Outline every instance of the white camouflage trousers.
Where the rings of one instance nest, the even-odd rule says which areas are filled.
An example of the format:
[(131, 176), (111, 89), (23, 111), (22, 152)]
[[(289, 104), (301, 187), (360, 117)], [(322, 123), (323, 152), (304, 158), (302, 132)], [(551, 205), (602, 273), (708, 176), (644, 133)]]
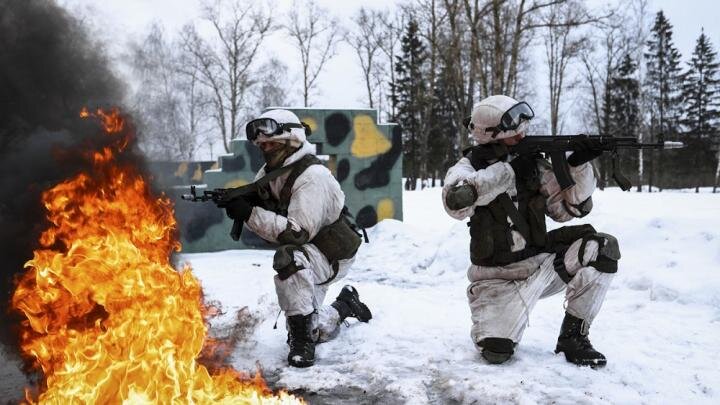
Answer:
[(320, 342), (328, 341), (337, 335), (340, 317), (336, 309), (330, 305), (323, 305), (328, 287), (344, 277), (354, 262), (354, 258), (339, 261), (339, 270), (337, 276), (329, 283), (323, 284), (332, 277), (333, 273), (332, 267), (325, 256), (313, 244), (302, 245), (309, 257), (307, 257), (300, 251), (295, 251), (293, 254), (296, 265), (303, 268), (283, 281), (276, 274), (274, 280), (280, 308), (284, 311), (286, 317), (297, 315), (307, 315), (312, 313), (313, 331), (315, 341)]
[(472, 325), (471, 334), (474, 344), (487, 337), (507, 338), (518, 344), (529, 321), (529, 314), (538, 300), (558, 293), (565, 289), (566, 311), (574, 316), (585, 320), (584, 328), (588, 327), (599, 311), (614, 274), (601, 272), (586, 264), (597, 259), (599, 244), (595, 241), (588, 241), (585, 247), (581, 264), (578, 253), (582, 240), (576, 240), (568, 249), (563, 258), (567, 272), (573, 277), (566, 286), (555, 270), (553, 264), (556, 254), (542, 253), (522, 261), (501, 267), (486, 267), (471, 265), (468, 271), (468, 277), (471, 283), (467, 290), (467, 294), (471, 311)]

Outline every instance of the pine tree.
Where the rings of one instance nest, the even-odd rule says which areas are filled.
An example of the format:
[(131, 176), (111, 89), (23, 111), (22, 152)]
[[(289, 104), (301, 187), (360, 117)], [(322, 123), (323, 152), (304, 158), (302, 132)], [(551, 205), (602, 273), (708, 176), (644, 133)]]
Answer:
[(685, 128), (687, 133), (697, 138), (709, 138), (716, 134), (720, 120), (720, 111), (719, 107), (720, 97), (720, 80), (717, 75), (720, 64), (716, 59), (717, 55), (703, 31), (697, 41), (691, 60), (688, 64), (688, 70), (684, 76), (682, 89), (684, 112), (681, 123)]
[[(606, 90), (608, 95), (604, 113), (606, 117), (607, 127), (606, 133), (637, 138), (640, 125), (639, 103), (640, 91), (640, 86), (635, 74), (637, 67), (630, 55), (626, 54), (611, 76)], [(637, 173), (638, 157), (634, 151), (627, 151), (621, 154), (621, 170), (625, 173)], [(638, 192), (641, 187), (641, 178), (634, 181), (638, 186)]]
[[(653, 135), (657, 135), (657, 140), (661, 142), (669, 138), (676, 138), (679, 131), (680, 108), (681, 102), (680, 86), (681, 82), (680, 63), (680, 54), (673, 44), (672, 35), (672, 26), (661, 10), (657, 13), (654, 25), (651, 30), (651, 37), (646, 44), (648, 49), (645, 55), (647, 62), (647, 73), (645, 85), (647, 92), (653, 103), (652, 116)], [(652, 190), (655, 174), (661, 167), (658, 153), (650, 153), (651, 158), (649, 162), (649, 186)]]
[(625, 55), (623, 59), (610, 80), (610, 84), (607, 90), (609, 93), (608, 120), (609, 124), (608, 133), (613, 134), (622, 134), (622, 136), (628, 136), (637, 137), (640, 123), (639, 110), (639, 85), (638, 81), (635, 77), (637, 66), (629, 55)]
[(428, 145), (429, 149), (429, 170), (433, 177), (433, 187), (435, 178), (441, 178), (446, 171), (454, 162), (457, 155), (456, 145), (454, 141), (460, 128), (453, 118), (453, 109), (451, 104), (447, 101), (451, 99), (449, 82), (452, 74), (448, 66), (444, 65), (439, 68), (441, 69), (433, 86), (432, 93), (435, 102), (432, 105), (430, 112), (428, 133), (429, 133)]
[[(701, 158), (706, 151), (717, 147), (718, 127), (720, 123), (720, 80), (717, 76), (720, 65), (716, 60), (717, 54), (713, 49), (703, 30), (697, 41), (691, 60), (688, 64), (688, 69), (684, 76), (682, 89), (684, 112), (681, 123), (686, 130), (688, 149), (692, 149), (691, 156), (696, 166), (707, 160)], [(699, 184), (696, 184), (696, 192), (699, 192)], [(705, 169), (710, 167), (697, 167), (697, 169)]]
[(412, 18), (408, 23), (401, 41), (401, 53), (397, 58), (395, 69), (397, 76), (393, 91), (393, 101), (397, 107), (397, 120), (403, 129), (404, 147), (404, 165), (408, 182), (406, 188), (415, 189), (420, 165), (418, 152), (424, 129), (425, 117), (425, 100), (427, 96), (427, 88), (424, 70), (427, 58), (425, 45), (420, 40), (418, 23)]

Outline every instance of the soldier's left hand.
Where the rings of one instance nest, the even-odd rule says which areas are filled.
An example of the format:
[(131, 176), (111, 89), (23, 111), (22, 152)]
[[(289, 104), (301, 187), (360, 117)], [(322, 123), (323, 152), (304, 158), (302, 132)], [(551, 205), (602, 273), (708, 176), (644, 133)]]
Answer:
[(574, 151), (567, 159), (569, 165), (575, 167), (592, 160), (602, 155), (603, 151), (597, 144), (587, 137), (579, 137), (571, 141), (570, 145)]

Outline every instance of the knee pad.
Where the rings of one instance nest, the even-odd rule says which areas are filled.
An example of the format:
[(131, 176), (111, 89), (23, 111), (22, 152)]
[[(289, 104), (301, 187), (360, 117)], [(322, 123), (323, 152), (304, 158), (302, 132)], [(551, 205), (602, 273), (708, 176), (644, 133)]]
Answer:
[(490, 364), (500, 364), (510, 359), (514, 352), (515, 343), (511, 339), (490, 337), (481, 340), (476, 344), (482, 349), (481, 354)]
[(583, 239), (578, 252), (580, 264), (584, 255), (586, 243), (591, 240), (593, 240), (597, 242), (599, 246), (597, 258), (593, 261), (587, 263), (587, 266), (591, 266), (597, 270), (604, 273), (616, 273), (618, 268), (618, 262), (621, 256), (617, 239), (613, 236), (605, 233), (598, 232)]
[(273, 268), (278, 274), (279, 279), (284, 281), (298, 271), (306, 268), (301, 264), (297, 264), (294, 257), (294, 252), (298, 251), (302, 252), (308, 259), (308, 254), (302, 247), (295, 245), (281, 245), (275, 252), (273, 260)]
[[(593, 232), (580, 239), (581, 243), (578, 249), (578, 254), (577, 261), (581, 266), (590, 266), (601, 272), (608, 273), (613, 273), (617, 272), (617, 263), (621, 256), (617, 239), (613, 236), (608, 234), (597, 232)], [(560, 278), (567, 284), (574, 277), (567, 271), (564, 258), (569, 247), (567, 246), (557, 250), (553, 265)], [(596, 259), (583, 265), (583, 261), (586, 253), (586, 248), (589, 241), (595, 241), (598, 245), (598, 251)]]

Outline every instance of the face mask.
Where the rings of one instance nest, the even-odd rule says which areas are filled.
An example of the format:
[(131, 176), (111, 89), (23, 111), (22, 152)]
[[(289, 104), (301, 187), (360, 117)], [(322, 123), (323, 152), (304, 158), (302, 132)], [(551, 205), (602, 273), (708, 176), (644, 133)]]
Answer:
[(282, 166), (283, 162), (293, 153), (299, 148), (292, 147), (289, 142), (284, 142), (281, 147), (274, 148), (270, 150), (266, 151), (263, 150), (263, 156), (266, 163), (266, 171), (268, 172)]

